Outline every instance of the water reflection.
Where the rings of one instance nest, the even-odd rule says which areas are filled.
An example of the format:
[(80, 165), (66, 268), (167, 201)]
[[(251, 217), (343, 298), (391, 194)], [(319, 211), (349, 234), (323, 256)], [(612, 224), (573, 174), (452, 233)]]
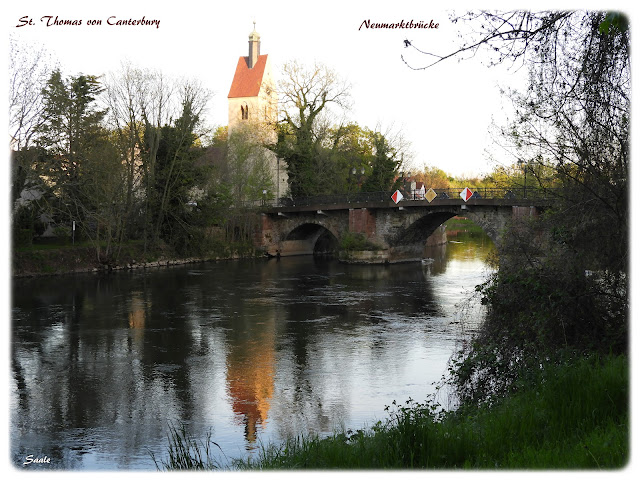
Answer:
[[(245, 430), (245, 437), (251, 448), (255, 445), (258, 429), (266, 423), (274, 390), (276, 347), (276, 323), (272, 312), (268, 312), (260, 321), (250, 322), (251, 316), (243, 316), (247, 321), (240, 327), (231, 329), (229, 339), (229, 351), (227, 357), (227, 382), (229, 394), (232, 400), (233, 411), (238, 415)], [(261, 314), (258, 306), (256, 314)]]
[(463, 292), (483, 280), (484, 257), (490, 245), (466, 238), (462, 244), (451, 243), (430, 252), (434, 261), (427, 269), (418, 264), (379, 266), (346, 265), (304, 257), (265, 262), (234, 262), (139, 272), (126, 272), (105, 277), (86, 275), (14, 281), (11, 368), (11, 452), (16, 466), (29, 454), (50, 456), (55, 469), (155, 469), (149, 450), (162, 457), (166, 451), (168, 422), (185, 422), (190, 433), (202, 439), (210, 429), (228, 457), (248, 455), (260, 444), (304, 433), (327, 434), (341, 425), (356, 429), (384, 417), (384, 407), (395, 399), (424, 398), (445, 370), (446, 363), (461, 335), (455, 317)]

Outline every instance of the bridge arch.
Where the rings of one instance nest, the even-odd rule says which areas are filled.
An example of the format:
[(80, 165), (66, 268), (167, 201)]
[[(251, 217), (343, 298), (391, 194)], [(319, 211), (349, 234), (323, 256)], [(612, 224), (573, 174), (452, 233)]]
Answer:
[(339, 234), (330, 226), (318, 221), (308, 221), (296, 226), (285, 235), (281, 243), (281, 255), (324, 255), (329, 254), (338, 250), (339, 240)]
[(495, 207), (467, 208), (453, 207), (427, 211), (416, 210), (413, 214), (406, 216), (402, 226), (388, 244), (393, 247), (404, 247), (418, 244), (425, 241), (439, 226), (454, 216), (462, 216), (467, 218), (482, 229), (495, 244), (499, 243), (502, 232), (511, 216), (511, 209), (506, 210), (503, 208)]
[(422, 244), (426, 241), (428, 237), (436, 231), (443, 223), (457, 215), (455, 211), (446, 211), (442, 212), (429, 212), (419, 217), (399, 233), (391, 246)]

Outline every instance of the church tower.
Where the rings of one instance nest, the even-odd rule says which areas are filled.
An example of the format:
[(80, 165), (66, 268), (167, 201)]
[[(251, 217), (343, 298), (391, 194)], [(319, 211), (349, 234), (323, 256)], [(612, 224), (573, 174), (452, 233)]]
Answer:
[[(277, 134), (276, 129), (278, 100), (269, 56), (260, 52), (260, 36), (256, 30), (254, 21), (254, 30), (249, 34), (248, 55), (239, 57), (228, 97), (228, 135), (235, 133), (250, 136), (260, 145), (277, 143)], [(270, 150), (261, 147), (260, 154), (253, 160), (258, 161), (257, 157), (265, 158), (271, 177), (271, 186), (265, 190), (267, 198), (279, 198), (285, 195), (288, 184), (287, 165)]]
[(228, 123), (229, 133), (241, 123), (256, 123), (274, 126), (277, 120), (277, 99), (269, 55), (260, 55), (260, 36), (255, 29), (255, 21), (254, 28), (249, 37), (248, 56), (239, 57), (234, 76), (228, 97)]

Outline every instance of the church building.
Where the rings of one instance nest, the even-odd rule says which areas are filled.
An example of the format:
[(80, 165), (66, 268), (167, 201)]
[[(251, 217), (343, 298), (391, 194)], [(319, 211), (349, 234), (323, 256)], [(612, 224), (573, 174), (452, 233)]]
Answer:
[(269, 56), (260, 54), (260, 35), (256, 32), (254, 23), (254, 30), (250, 33), (248, 55), (239, 57), (234, 76), (228, 97), (228, 123), (229, 133), (237, 126), (245, 122), (250, 122), (268, 125), (273, 128), (277, 121), (277, 96)]

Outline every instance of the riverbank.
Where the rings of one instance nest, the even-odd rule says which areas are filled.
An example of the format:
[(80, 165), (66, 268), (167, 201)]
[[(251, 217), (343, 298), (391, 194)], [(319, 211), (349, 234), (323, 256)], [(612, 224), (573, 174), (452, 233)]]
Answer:
[(110, 265), (101, 264), (97, 259), (95, 246), (89, 245), (40, 245), (17, 249), (12, 252), (12, 276), (17, 278), (78, 273), (91, 273), (164, 267), (176, 265), (254, 257), (258, 254), (252, 249), (226, 249), (220, 252), (200, 257), (179, 257), (165, 249), (160, 248), (149, 252), (145, 252), (142, 243), (131, 243), (124, 246), (118, 261)]
[[(216, 251), (204, 256), (179, 257), (168, 249), (160, 247), (146, 252), (142, 242), (130, 242), (123, 245), (117, 262), (111, 265), (102, 264), (97, 260), (96, 247), (88, 242), (78, 244), (60, 243), (46, 243), (42, 242), (12, 249), (12, 277), (31, 277), (74, 273), (103, 272), (114, 270), (127, 270), (164, 267), (175, 265), (245, 258), (253, 258), (264, 255), (252, 247), (244, 245), (233, 245), (221, 246)], [(347, 245), (343, 250), (343, 260), (348, 263), (383, 264), (388, 262), (383, 252), (360, 251), (369, 248), (365, 245)], [(455, 217), (446, 223), (454, 229), (449, 233), (455, 236), (458, 232), (483, 231), (468, 219), (461, 217)], [(426, 240), (425, 247), (446, 243), (448, 229), (443, 225)], [(420, 261), (419, 255), (411, 261)]]
[[(408, 401), (390, 405), (388, 422), (379, 422), (368, 430), (339, 432), (326, 439), (310, 438), (292, 439), (282, 444), (264, 447), (258, 459), (235, 463), (240, 470), (297, 469), (551, 469), (623, 469), (629, 460), (629, 414), (628, 359), (623, 356), (600, 358), (594, 356), (547, 368), (534, 383), (492, 406), (466, 408), (439, 416), (437, 404)], [(194, 458), (207, 458), (197, 451), (198, 445), (190, 442), (176, 428), (171, 461), (156, 465), (165, 469), (197, 468)], [(209, 468), (216, 462), (209, 461)]]

